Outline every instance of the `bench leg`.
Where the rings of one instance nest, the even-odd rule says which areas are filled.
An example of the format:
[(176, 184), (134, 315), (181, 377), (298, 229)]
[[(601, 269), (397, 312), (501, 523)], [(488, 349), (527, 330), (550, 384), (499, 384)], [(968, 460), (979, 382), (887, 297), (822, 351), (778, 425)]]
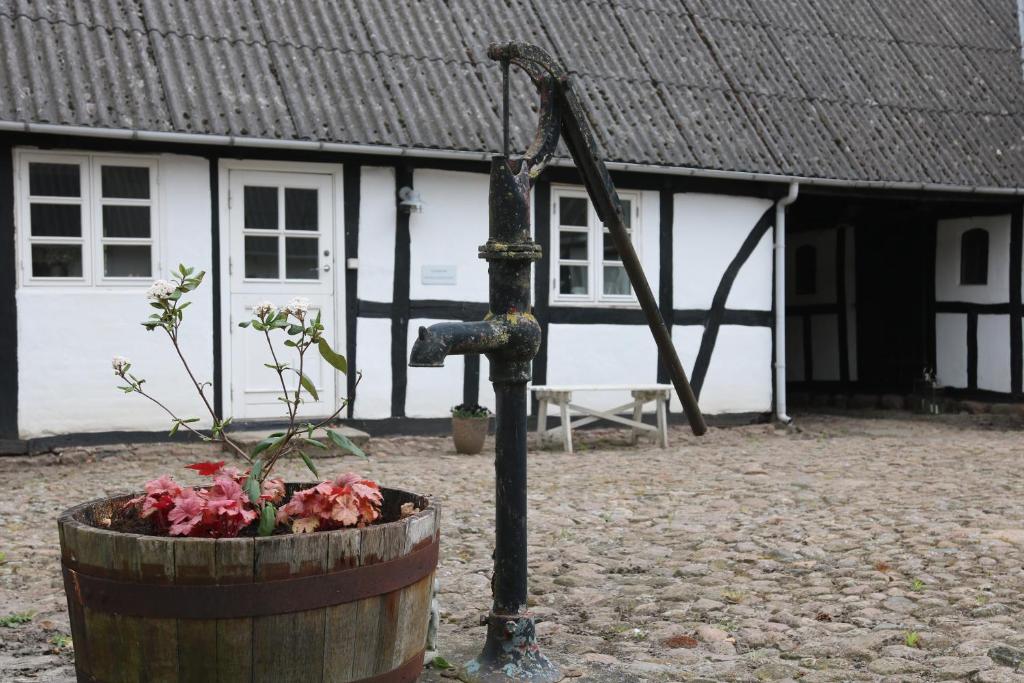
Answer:
[(560, 412), (562, 424), (563, 446), (566, 453), (573, 454), (570, 417), (569, 414), (568, 400), (560, 401)]
[(659, 440), (659, 445), (663, 448), (668, 448), (667, 417), (667, 398), (660, 397), (656, 400), (657, 410), (657, 420)]
[(538, 442), (539, 440), (538, 448), (543, 449), (547, 440), (546, 436), (546, 426), (548, 406), (548, 402), (547, 398), (541, 398), (538, 403), (537, 428)]
[[(642, 419), (643, 401), (637, 397), (634, 402), (632, 419), (636, 422), (640, 422)], [(634, 427), (632, 430), (631, 444), (635, 445), (639, 442), (640, 430)]]

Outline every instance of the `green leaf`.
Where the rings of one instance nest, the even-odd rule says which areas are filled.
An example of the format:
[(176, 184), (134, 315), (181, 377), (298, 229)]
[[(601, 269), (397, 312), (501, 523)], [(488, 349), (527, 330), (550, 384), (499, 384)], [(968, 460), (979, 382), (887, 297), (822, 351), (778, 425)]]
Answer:
[(283, 342), (285, 346), (290, 347), (295, 347), (298, 345), (293, 341), (294, 340), (288, 339)]
[(320, 339), (318, 346), (321, 355), (328, 363), (341, 372), (347, 374), (347, 361), (345, 357), (333, 351), (325, 339)]
[(293, 324), (288, 327), (287, 334), (292, 335), (292, 336), (301, 334), (303, 332), (303, 328), (298, 325)]
[(326, 432), (331, 440), (331, 441), (344, 450), (365, 459), (367, 458), (366, 454), (347, 437), (333, 430), (328, 429)]
[(250, 500), (254, 505), (259, 503), (261, 493), (260, 488), (258, 483), (259, 477), (262, 471), (263, 463), (262, 458), (257, 458), (253, 463), (250, 472), (243, 485), (243, 489), (248, 496)]
[(313, 383), (305, 374), (299, 373), (300, 377), (300, 383), (302, 387), (306, 389), (308, 393), (312, 396), (315, 401), (319, 401), (318, 394)]
[(259, 536), (271, 536), (276, 526), (276, 508), (272, 503), (266, 502), (263, 506), (261, 513), (258, 530)]
[(275, 434), (264, 439), (257, 443), (251, 454), (252, 456), (256, 456), (265, 451), (276, 446), (280, 443), (282, 436), (281, 434)]
[(320, 441), (312, 438), (304, 438), (303, 440), (307, 443), (316, 447), (320, 449), (327, 450), (328, 446)]
[(321, 478), (318, 471), (310, 458), (307, 454), (302, 451), (298, 451), (299, 455), (308, 468), (317, 479)]
[(446, 670), (456, 668), (451, 664), (447, 660), (440, 656), (435, 656), (431, 662), (432, 666), (437, 669)]
[(169, 433), (169, 436), (174, 436), (178, 431), (181, 424), (181, 420), (175, 420)]

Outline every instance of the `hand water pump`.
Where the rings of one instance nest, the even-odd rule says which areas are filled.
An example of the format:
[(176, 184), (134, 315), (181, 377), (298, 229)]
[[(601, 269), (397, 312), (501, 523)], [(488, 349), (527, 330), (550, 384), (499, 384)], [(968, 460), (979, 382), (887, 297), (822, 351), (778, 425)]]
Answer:
[[(701, 436), (706, 430), (705, 422), (624, 224), (620, 201), (605, 165), (599, 155), (583, 104), (575, 93), (568, 71), (542, 49), (524, 43), (491, 44), (487, 54), (503, 68), (503, 154), (491, 158), (489, 198), (489, 236), (478, 255), (489, 263), (489, 314), (483, 322), (443, 323), (420, 329), (410, 355), (411, 367), (440, 367), (448, 354), (484, 353), (488, 357), (496, 398), (496, 517), (492, 608), (487, 621), (487, 637), (481, 654), (460, 671), (461, 680), (478, 682), (532, 681), (546, 683), (561, 680), (561, 672), (541, 653), (536, 641), (534, 623), (527, 610), (527, 384), (531, 379), (531, 363), (541, 344), (541, 328), (530, 312), (530, 263), (542, 257), (542, 248), (531, 239), (530, 188), (555, 151), (560, 136), (564, 139), (599, 217), (611, 235), (694, 433)], [(538, 128), (529, 149), (519, 158), (509, 158), (509, 64), (523, 68), (535, 85), (541, 98)]]

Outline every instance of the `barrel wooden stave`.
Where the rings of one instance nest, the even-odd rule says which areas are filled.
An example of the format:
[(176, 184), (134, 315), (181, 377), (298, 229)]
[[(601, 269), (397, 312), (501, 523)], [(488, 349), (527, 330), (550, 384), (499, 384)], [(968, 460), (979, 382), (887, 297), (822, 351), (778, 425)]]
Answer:
[[(348, 603), (286, 614), (226, 619), (172, 619), (109, 614), (86, 607), (72, 598), (73, 587), (69, 586), (69, 610), (79, 680), (99, 682), (212, 680), (223, 681), (317, 681), (347, 683), (392, 672), (424, 650), (433, 572), (401, 590)], [(439, 528), (439, 509), (422, 498), (406, 492), (385, 489), (385, 512), (394, 513), (402, 502), (413, 500), (427, 508), (407, 519), (364, 528), (263, 538), (216, 539), (182, 539), (119, 533), (92, 526), (127, 498), (111, 499), (73, 508), (59, 519), (62, 558), (82, 573), (142, 583), (209, 584), (248, 583), (323, 574), (400, 558), (434, 540)]]

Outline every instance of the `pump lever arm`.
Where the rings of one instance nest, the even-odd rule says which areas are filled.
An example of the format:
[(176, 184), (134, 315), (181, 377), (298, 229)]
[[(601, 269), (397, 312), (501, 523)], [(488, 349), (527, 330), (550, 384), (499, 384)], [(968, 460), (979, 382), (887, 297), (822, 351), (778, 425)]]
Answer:
[[(532, 161), (530, 152), (536, 154), (539, 148), (549, 155), (553, 152), (560, 132), (581, 175), (589, 196), (601, 221), (608, 228), (645, 316), (694, 434), (703, 435), (707, 428), (693, 392), (624, 223), (620, 199), (594, 139), (585, 107), (573, 88), (572, 79), (566, 69), (545, 51), (533, 45), (513, 42), (504, 44), (491, 44), (487, 53), (494, 60), (506, 60), (524, 69), (537, 86), (542, 96), (540, 124), (527, 158)], [(553, 86), (554, 98), (550, 98), (548, 89)]]

